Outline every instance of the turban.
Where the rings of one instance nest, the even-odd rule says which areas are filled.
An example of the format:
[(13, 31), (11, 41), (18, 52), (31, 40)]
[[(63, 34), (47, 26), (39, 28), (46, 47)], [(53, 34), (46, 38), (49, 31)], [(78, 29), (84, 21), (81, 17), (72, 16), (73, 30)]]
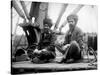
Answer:
[(52, 22), (51, 19), (47, 18), (46, 17), (43, 21), (44, 27), (46, 23), (50, 28), (52, 26)]

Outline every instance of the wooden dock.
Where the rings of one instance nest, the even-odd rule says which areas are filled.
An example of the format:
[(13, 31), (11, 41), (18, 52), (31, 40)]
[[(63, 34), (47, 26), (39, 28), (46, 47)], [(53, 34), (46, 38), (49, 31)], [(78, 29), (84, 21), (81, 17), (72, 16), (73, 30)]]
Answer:
[(23, 61), (21, 62), (16, 62), (12, 63), (12, 73), (16, 73), (14, 74), (18, 73), (16, 74), (23, 73), (35, 73), (50, 72), (54, 72), (65, 71), (69, 71), (84, 70), (96, 70), (97, 69), (97, 65), (90, 65), (90, 63), (83, 62), (77, 63), (69, 63), (71, 64), (65, 63), (51, 63), (37, 64), (33, 63), (29, 61)]

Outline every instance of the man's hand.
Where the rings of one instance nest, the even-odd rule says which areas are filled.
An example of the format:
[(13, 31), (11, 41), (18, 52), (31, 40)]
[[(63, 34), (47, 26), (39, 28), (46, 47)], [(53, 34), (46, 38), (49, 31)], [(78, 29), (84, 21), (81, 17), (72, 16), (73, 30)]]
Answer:
[(35, 48), (34, 53), (39, 53), (37, 54), (41, 53), (41, 50), (36, 49)]
[(70, 44), (67, 44), (63, 46), (62, 49), (64, 50), (70, 46)]
[(42, 51), (47, 51), (47, 49), (42, 49)]

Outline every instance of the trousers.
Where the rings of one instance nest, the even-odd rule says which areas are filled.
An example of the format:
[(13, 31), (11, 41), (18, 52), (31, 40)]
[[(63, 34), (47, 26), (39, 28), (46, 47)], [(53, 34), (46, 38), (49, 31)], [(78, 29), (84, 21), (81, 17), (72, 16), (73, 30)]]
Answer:
[(71, 42), (69, 47), (65, 49), (64, 60), (67, 61), (69, 59), (78, 60), (82, 58), (81, 51), (81, 50), (78, 43), (75, 41), (73, 41)]

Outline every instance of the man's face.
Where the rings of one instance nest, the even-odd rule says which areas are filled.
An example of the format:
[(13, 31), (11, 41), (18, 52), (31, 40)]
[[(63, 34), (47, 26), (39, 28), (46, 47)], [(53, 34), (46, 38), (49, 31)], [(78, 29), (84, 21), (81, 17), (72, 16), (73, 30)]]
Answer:
[(72, 29), (76, 26), (76, 22), (75, 21), (73, 18), (70, 18), (69, 20), (68, 18), (69, 28)]
[(45, 24), (44, 28), (44, 32), (48, 33), (48, 32), (50, 28), (49, 28), (48, 24)]
[(48, 23), (47, 25), (46, 23), (44, 28), (46, 29), (49, 29)]

